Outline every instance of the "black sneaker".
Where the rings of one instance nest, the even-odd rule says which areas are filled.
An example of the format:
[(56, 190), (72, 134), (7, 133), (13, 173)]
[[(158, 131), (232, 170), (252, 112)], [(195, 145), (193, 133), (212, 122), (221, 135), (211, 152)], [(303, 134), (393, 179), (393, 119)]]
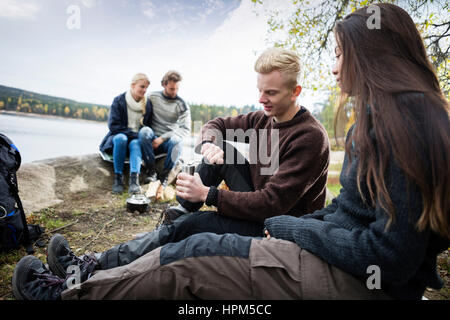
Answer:
[(137, 173), (130, 173), (129, 188), (129, 194), (141, 194), (142, 192), (141, 188), (139, 184), (139, 174)]
[(148, 169), (145, 171), (146, 175), (146, 176), (144, 179), (144, 184), (146, 184), (157, 181), (158, 180), (156, 170), (154, 165), (149, 165)]
[(161, 173), (159, 180), (161, 181), (161, 185), (164, 187), (166, 187), (168, 184), (168, 179), (171, 169), (164, 169)]
[(29, 255), (22, 258), (15, 267), (12, 279), (12, 287), (15, 298), (19, 300), (60, 300), (62, 292), (67, 289), (66, 280), (52, 274), (39, 259), (31, 255)]
[(122, 193), (124, 190), (123, 175), (118, 173), (115, 173), (114, 183), (112, 188), (112, 192), (116, 194)]
[(98, 265), (97, 259), (92, 255), (85, 255), (81, 257), (77, 257), (71, 250), (68, 241), (60, 234), (55, 234), (50, 241), (47, 250), (47, 262), (51, 271), (55, 274), (62, 278), (67, 278), (67, 268), (72, 265), (77, 265), (80, 269), (80, 281), (83, 282), (89, 278)]

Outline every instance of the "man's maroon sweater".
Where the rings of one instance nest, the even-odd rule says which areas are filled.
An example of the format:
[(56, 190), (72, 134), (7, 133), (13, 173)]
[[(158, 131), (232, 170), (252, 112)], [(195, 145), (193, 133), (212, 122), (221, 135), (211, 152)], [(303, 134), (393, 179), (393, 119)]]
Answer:
[[(213, 141), (217, 144), (220, 136), (226, 140), (226, 129), (241, 129), (245, 132), (250, 129), (255, 129), (250, 139), (250, 170), (255, 192), (237, 192), (229, 190), (219, 190), (218, 197), (218, 213), (228, 217), (253, 221), (262, 222), (267, 218), (279, 215), (288, 215), (299, 216), (313, 212), (324, 207), (326, 196), (326, 186), (329, 158), (329, 142), (326, 130), (307, 110), (299, 116), (285, 122), (277, 123), (273, 117), (267, 117), (262, 110), (239, 116), (213, 119), (202, 127), (202, 141)], [(278, 130), (278, 169), (272, 174), (262, 174), (261, 169), (276, 168), (274, 157), (269, 165), (264, 158), (254, 157), (264, 140), (267, 141), (267, 155), (271, 157), (272, 143), (277, 143), (271, 136), (273, 130)], [(257, 149), (253, 147), (252, 141), (257, 141)]]

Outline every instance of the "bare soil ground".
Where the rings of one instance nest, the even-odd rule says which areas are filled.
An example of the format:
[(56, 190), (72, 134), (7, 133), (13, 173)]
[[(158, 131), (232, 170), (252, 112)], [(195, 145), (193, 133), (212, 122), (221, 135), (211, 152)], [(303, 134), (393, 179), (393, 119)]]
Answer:
[[(151, 231), (155, 228), (161, 213), (171, 203), (152, 203), (149, 211), (144, 213), (135, 212), (133, 213), (127, 212), (126, 204), (127, 194), (115, 195), (108, 191), (100, 190), (94, 193), (80, 192), (73, 195), (72, 199), (32, 214), (27, 217), (28, 223), (37, 224), (45, 227), (45, 234), (41, 238), (46, 246), (40, 248), (36, 246), (34, 255), (46, 263), (46, 255), (45, 248), (53, 233), (60, 233), (67, 238), (73, 251), (78, 255), (91, 252), (102, 252), (117, 244), (133, 239), (139, 233)], [(12, 276), (15, 265), (26, 253), (24, 248), (12, 252), (0, 254), (0, 300), (15, 299), (12, 294), (11, 283)]]

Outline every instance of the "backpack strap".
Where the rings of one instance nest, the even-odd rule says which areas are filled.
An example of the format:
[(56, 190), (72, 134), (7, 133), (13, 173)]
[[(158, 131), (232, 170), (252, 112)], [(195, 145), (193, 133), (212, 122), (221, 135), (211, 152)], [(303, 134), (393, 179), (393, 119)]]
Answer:
[(33, 245), (32, 245), (29, 232), (25, 214), (21, 200), (18, 193), (18, 188), (17, 179), (15, 175), (10, 173), (7, 180), (8, 184), (9, 184), (12, 191), (18, 207), (20, 214), (23, 226), (24, 244), (27, 254), (33, 254), (34, 252)]

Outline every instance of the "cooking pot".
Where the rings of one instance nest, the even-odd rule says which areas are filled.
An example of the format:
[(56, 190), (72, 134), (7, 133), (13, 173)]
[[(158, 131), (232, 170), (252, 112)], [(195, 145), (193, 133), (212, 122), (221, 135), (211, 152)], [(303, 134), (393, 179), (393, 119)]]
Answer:
[(138, 194), (133, 194), (131, 197), (126, 200), (127, 204), (127, 209), (130, 213), (131, 212), (137, 211), (141, 213), (145, 212), (149, 210), (149, 207), (150, 199), (145, 196), (146, 195)]

